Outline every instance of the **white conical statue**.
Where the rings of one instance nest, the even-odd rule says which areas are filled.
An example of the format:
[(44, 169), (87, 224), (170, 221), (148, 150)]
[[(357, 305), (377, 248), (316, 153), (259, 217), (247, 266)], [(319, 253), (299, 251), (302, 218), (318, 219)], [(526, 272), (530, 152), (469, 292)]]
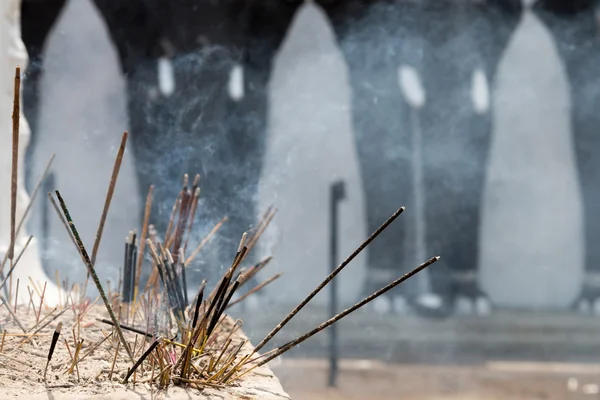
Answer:
[[(347, 77), (342, 56), (336, 48), (333, 33), (327, 25), (324, 13), (312, 4), (308, 4), (300, 10), (276, 61), (271, 81), (271, 114), (265, 161), (259, 196), (260, 210), (264, 210), (268, 205), (275, 204), (279, 211), (258, 245), (265, 255), (274, 253), (274, 259), (261, 280), (276, 272), (284, 273), (276, 285), (265, 288), (264, 295), (280, 302), (298, 303), (329, 274), (328, 248), (329, 184), (340, 178), (346, 182), (347, 197), (340, 206), (339, 259), (346, 258), (364, 238), (363, 194), (352, 131)], [(360, 254), (338, 278), (340, 302), (352, 304), (360, 294), (366, 272), (364, 255)], [(328, 296), (323, 294), (314, 299), (316, 303), (327, 304)]]
[[(10, 244), (11, 175), (12, 145), (12, 113), (14, 89), (14, 80), (15, 68), (19, 65), (24, 72), (28, 60), (26, 51), (21, 39), (20, 22), (20, 0), (1, 0), (0, 5), (0, 255), (2, 259)], [(57, 288), (44, 272), (40, 260), (37, 240), (33, 238), (12, 274), (13, 289), (11, 293), (15, 294), (17, 278), (20, 282), (19, 303), (29, 302), (29, 294), (24, 285), (32, 285), (29, 281), (30, 277), (40, 290), (44, 283), (48, 280), (45, 295), (45, 302), (50, 306), (57, 303), (59, 294)], [(18, 180), (18, 193), (16, 213), (16, 224), (22, 219), (30, 198), (24, 187), (24, 163), (25, 151), (29, 143), (30, 133), (29, 127), (21, 113), (20, 122)], [(22, 250), (28, 240), (28, 235), (24, 226), (16, 237), (15, 242), (15, 259)], [(9, 271), (10, 261), (5, 264), (4, 275)]]
[(547, 29), (531, 11), (527, 9), (499, 67), (494, 100), (494, 132), (487, 177), (481, 233), (480, 276), (481, 286), (495, 305), (513, 307), (564, 308), (570, 306), (580, 290), (583, 273), (582, 208), (575, 163), (569, 116), (570, 103), (567, 77), (551, 36)]
[[(52, 169), (54, 180), (52, 189), (59, 189), (64, 197), (87, 251), (91, 254), (114, 162), (123, 131), (128, 129), (125, 86), (116, 51), (102, 17), (89, 0), (68, 1), (44, 43), (43, 72), (39, 82), (39, 115), (31, 161), (32, 183), (39, 178), (51, 153), (57, 154)], [(123, 261), (123, 241), (129, 231), (140, 226), (139, 212), (144, 200), (140, 199), (135, 172), (134, 157), (132, 151), (136, 132), (132, 131), (129, 137), (97, 256), (95, 267), (102, 284), (108, 289), (107, 280), (115, 287)], [(44, 266), (52, 278), (58, 269), (61, 280), (69, 279), (69, 285), (84, 282), (86, 269), (64, 227), (42, 192), (35, 205), (29, 226), (32, 233), (40, 236)], [(168, 59), (163, 59), (155, 66), (162, 75), (152, 92), (160, 92), (166, 96), (178, 90), (172, 78), (172, 65)], [(91, 296), (96, 297), (96, 286), (91, 281), (86, 292)]]

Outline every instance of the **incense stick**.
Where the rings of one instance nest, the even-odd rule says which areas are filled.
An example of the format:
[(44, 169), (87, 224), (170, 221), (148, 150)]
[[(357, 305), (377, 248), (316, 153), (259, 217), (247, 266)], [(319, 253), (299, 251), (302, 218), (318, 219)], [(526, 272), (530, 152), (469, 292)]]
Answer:
[(339, 313), (330, 319), (326, 321), (307, 333), (275, 349), (271, 355), (265, 358), (235, 378), (238, 379), (249, 372), (261, 366), (278, 357), (289, 350), (313, 336), (375, 299), (407, 280), (434, 263), (441, 258), (437, 256), (428, 260), (410, 272), (397, 279), (351, 307)]
[(405, 207), (403, 206), (395, 212), (367, 239), (345, 260), (316, 288), (269, 333), (255, 348), (253, 352), (254, 353), (258, 352), (274, 336), (313, 298), (340, 272), (359, 254), (404, 211)]
[(50, 347), (47, 358), (47, 362), (45, 368), (43, 378), (45, 382), (48, 368), (58, 340), (59, 338), (62, 327), (62, 322), (59, 322), (56, 327), (54, 332), (53, 335)]
[(146, 241), (147, 236), (152, 203), (153, 199), (153, 195), (154, 185), (150, 185), (147, 196), (145, 205), (144, 218), (140, 240), (140, 245), (139, 252), (140, 256), (137, 260), (135, 282), (135, 287), (136, 295), (138, 290), (141, 277), (142, 266), (143, 262), (143, 257), (145, 249)]
[(11, 201), (10, 224), (10, 243), (7, 253), (7, 257), (12, 261), (14, 257), (14, 250), (16, 235), (16, 216), (18, 179), (19, 139), (20, 105), (20, 89), (21, 83), (20, 68), (18, 65), (15, 70), (14, 85), (13, 110), (12, 119), (12, 153), (11, 176)]
[(130, 369), (125, 377), (124, 382), (126, 384), (131, 376), (137, 369), (141, 364), (158, 345), (160, 342), (160, 338), (156, 339), (152, 344), (146, 351)]
[(134, 360), (133, 355), (129, 346), (125, 339), (122, 331), (119, 326), (118, 320), (114, 314), (109, 301), (104, 291), (101, 283), (97, 275), (93, 265), (81, 240), (64, 201), (58, 190), (55, 191), (55, 192), (65, 217), (68, 222), (81, 254), (83, 257), (88, 271), (92, 278), (103, 301), (111, 319), (115, 325), (119, 338), (133, 364)]
[[(121, 143), (118, 150), (111, 177), (103, 209), (92, 250), (91, 260), (91, 264), (95, 265), (97, 255), (105, 224), (108, 213), (114, 192), (123, 157), (128, 136), (128, 132), (124, 132), (122, 136)], [(83, 294), (85, 295), (89, 278), (89, 274), (88, 274), (84, 285)]]

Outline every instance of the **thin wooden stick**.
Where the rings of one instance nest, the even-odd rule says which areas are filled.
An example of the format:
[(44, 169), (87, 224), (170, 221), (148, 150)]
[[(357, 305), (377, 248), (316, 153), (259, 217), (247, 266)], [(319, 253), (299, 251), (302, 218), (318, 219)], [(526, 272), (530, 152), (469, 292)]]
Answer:
[(27, 289), (29, 294), (29, 300), (27, 312), (27, 316), (28, 314), (29, 316), (30, 308), (33, 308), (34, 314), (36, 313), (35, 308), (35, 306), (33, 302), (33, 292), (29, 286), (30, 285), (27, 285)]
[(184, 246), (184, 252), (187, 251), (187, 248), (190, 237), (192, 235), (192, 231), (196, 212), (199, 198), (201, 190), (198, 185), (201, 175), (197, 174), (194, 182), (193, 189), (193, 193), (190, 216), (190, 223), (188, 229), (188, 234)]
[(47, 285), (47, 281), (45, 281), (41, 297), (40, 298), (40, 302), (38, 312), (36, 316), (36, 323), (39, 323), (39, 319), (41, 315), (42, 308), (45, 295), (45, 293)]
[[(9, 279), (8, 298), (9, 302), (12, 298), (13, 280), (12, 274)], [(14, 264), (14, 260), (11, 259), (10, 261), (11, 269), (13, 269), (15, 268)]]
[(181, 193), (180, 193), (175, 202), (173, 206), (172, 211), (164, 238), (164, 243), (168, 243), (170, 239), (171, 232), (173, 225), (176, 213), (180, 205), (181, 201)]
[[(22, 216), (16, 229), (15, 235), (18, 236), (25, 221), (28, 215), (37, 196), (40, 187), (46, 177), (50, 167), (56, 155), (53, 154), (47, 165), (30, 198), (30, 200)], [(8, 258), (8, 253), (5, 253), (4, 257), (0, 266), (0, 274), (3, 270), (5, 265)]]
[(26, 334), (29, 336), (17, 346), (17, 348), (24, 344), (26, 344), (29, 340), (33, 340), (32, 338), (38, 333), (51, 323), (61, 316), (62, 315), (69, 309), (65, 308), (62, 310), (50, 320), (40, 327), (36, 329), (33, 333), (29, 334)]
[(28, 330), (30, 331), (35, 329), (49, 317), (59, 308), (55, 308), (47, 314), (38, 322), (31, 328)]
[[(92, 250), (91, 259), (91, 264), (95, 265), (96, 260), (106, 220), (110, 206), (121, 165), (128, 137), (128, 132), (125, 131), (122, 136), (121, 143), (118, 150), (107, 192), (103, 209)], [(87, 273), (83, 291), (83, 297), (85, 297), (86, 290), (89, 279), (89, 272)]]
[(95, 263), (105, 224), (108, 213), (114, 192), (120, 169), (126, 145), (128, 137), (128, 132), (125, 131), (122, 136), (121, 142), (118, 150), (113, 169), (101, 217), (94, 243), (91, 258), (92, 265), (95, 265)]
[(81, 362), (89, 355), (94, 351), (103, 343), (113, 335), (112, 331), (111, 333), (107, 335), (102, 339), (94, 345), (93, 345), (91, 349), (79, 359), (79, 362)]
[(190, 206), (190, 202), (192, 199), (192, 194), (188, 188), (188, 184), (189, 178), (187, 174), (184, 174), (184, 179), (180, 197), (181, 197), (181, 201), (179, 209), (179, 214), (177, 224), (175, 225), (173, 234), (168, 241), (165, 241), (165, 248), (171, 248), (173, 245), (172, 253), (177, 264), (178, 251), (181, 246), (184, 234), (186, 230), (189, 217)]
[(259, 224), (256, 231), (252, 236), (247, 246), (248, 247), (248, 251), (252, 250), (252, 249), (258, 240), (262, 235), (272, 220), (275, 215), (277, 211), (274, 207), (269, 207)]
[(12, 261), (14, 257), (14, 250), (16, 235), (16, 217), (17, 197), (19, 142), (20, 103), (20, 95), (21, 79), (20, 68), (18, 65), (15, 70), (14, 85), (13, 110), (12, 119), (12, 153), (11, 176), (11, 203), (10, 226), (10, 243), (7, 253), (7, 257)]
[(135, 281), (135, 287), (134, 302), (138, 294), (139, 289), (139, 285), (141, 277), (142, 267), (147, 236), (153, 198), (154, 185), (150, 185), (147, 196), (145, 206), (144, 217), (141, 235), (140, 238), (140, 244), (139, 253), (137, 261)]
[(117, 346), (113, 360), (113, 361), (109, 375), (109, 380), (112, 380), (112, 376), (116, 362), (119, 351), (120, 346), (121, 342), (117, 342)]
[(42, 184), (44, 181), (55, 158), (55, 154), (52, 155), (45, 168), (33, 191), (31, 195), (30, 200), (20, 220), (16, 230), (16, 235), (18, 235), (21, 229), (24, 224), (29, 213), (40, 189)]
[(56, 284), (58, 292), (58, 303), (60, 308), (62, 308), (61, 289), (58, 269), (55, 269), (55, 274)]
[(14, 305), (14, 310), (13, 310), (16, 314), (18, 301), (18, 296), (20, 281), (19, 277), (17, 280), (16, 289)]
[(115, 325), (119, 338), (123, 345), (132, 363), (135, 363), (133, 354), (126, 341), (122, 331), (120, 328), (119, 323), (112, 309), (112, 308), (96, 272), (77, 230), (74, 224), (64, 201), (58, 190), (56, 190), (56, 194), (66, 219), (68, 222), (79, 249), (84, 259), (87, 268), (92, 278), (103, 301), (111, 319)]
[(68, 352), (71, 362), (73, 362), (73, 355), (72, 353), (69, 345), (67, 339), (64, 339), (64, 342), (67, 348)]
[(1, 294), (0, 297), (0, 301), (7, 309), (11, 315), (11, 316), (15, 321), (19, 327), (23, 332), (23, 333), (27, 333), (27, 331), (17, 317), (15, 313), (13, 313), (12, 309), (6, 300)]
[(255, 348), (252, 354), (254, 354), (260, 350), (276, 334), (313, 298), (340, 272), (359, 254), (404, 211), (406, 207), (402, 206), (367, 239), (346, 259), (318, 286), (297, 306), (275, 327), (272, 330)]
[(201, 249), (203, 248), (214, 235), (228, 219), (228, 217), (224, 217), (217, 223), (209, 233), (201, 242), (192, 253), (186, 260), (184, 265), (187, 267), (193, 260)]
[(4, 352), (3, 351), (5, 340), (6, 335), (7, 333), (6, 329), (4, 329), (0, 346), (0, 353)]
[(33, 238), (33, 235), (30, 235), (27, 241), (17, 257), (14, 261), (13, 263), (11, 259), (11, 267), (6, 275), (0, 284), (0, 292), (8, 280), (12, 277), (12, 273), (18, 264), (21, 258), (25, 251), (28, 247), (30, 243)]
[(84, 339), (80, 339), (76, 346), (75, 352), (73, 358), (73, 362), (70, 368), (68, 374), (72, 374), (74, 369), (76, 370), (78, 382), (80, 378), (78, 366), (78, 356), (83, 344)]
[(34, 282), (31, 276), (28, 276), (28, 278), (36, 294), (40, 297), (41, 297), (41, 293), (38, 287), (37, 286)]

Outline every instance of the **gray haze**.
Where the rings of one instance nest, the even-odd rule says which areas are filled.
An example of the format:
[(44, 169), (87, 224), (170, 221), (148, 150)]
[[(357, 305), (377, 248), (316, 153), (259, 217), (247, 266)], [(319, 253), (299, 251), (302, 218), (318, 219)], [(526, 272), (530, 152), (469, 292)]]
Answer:
[[(509, 51), (500, 66), (496, 96), (494, 149), (491, 157), (485, 208), (481, 280), (495, 303), (508, 306), (565, 307), (573, 298), (582, 276), (572, 272), (581, 270), (581, 214), (568, 125), (568, 101), (563, 70), (551, 44), (539, 48), (539, 54), (527, 50), (548, 39), (548, 33), (528, 16), (509, 45)], [(268, 152), (260, 195), (262, 207), (274, 203), (280, 211), (260, 250), (274, 253), (278, 260), (269, 272), (284, 271), (285, 278), (268, 291), (269, 296), (282, 302), (296, 302), (325, 275), (328, 267), (328, 183), (339, 177), (345, 177), (349, 196), (342, 208), (342, 244), (340, 257), (344, 257), (369, 234), (365, 230), (362, 192), (352, 134), (346, 69), (322, 13), (309, 4), (298, 16), (276, 62), (270, 92), (271, 110)], [(71, 207), (73, 216), (88, 246), (92, 245), (120, 135), (126, 127), (124, 91), (115, 54), (102, 23), (87, 0), (71, 1), (48, 42), (46, 53), (46, 73), (42, 85), (41, 121), (33, 176), (38, 176), (52, 152), (56, 152), (57, 185)], [(136, 226), (139, 206), (132, 159), (129, 154), (124, 161), (98, 261), (101, 277), (115, 279), (122, 260), (122, 243), (127, 231)], [(359, 293), (365, 273), (364, 257), (346, 270), (340, 286), (344, 301), (354, 300)], [(60, 250), (61, 275), (84, 272), (75, 250)], [(57, 219), (51, 214), (52, 238), (66, 247), (71, 246)], [(505, 156), (525, 147), (535, 156), (513, 159)], [(39, 232), (38, 218), (32, 221), (32, 234)], [(558, 204), (563, 215), (555, 219)], [(520, 98), (520, 103), (511, 103), (511, 98)], [(506, 179), (506, 170), (516, 173)], [(565, 275), (573, 280), (565, 283)]]

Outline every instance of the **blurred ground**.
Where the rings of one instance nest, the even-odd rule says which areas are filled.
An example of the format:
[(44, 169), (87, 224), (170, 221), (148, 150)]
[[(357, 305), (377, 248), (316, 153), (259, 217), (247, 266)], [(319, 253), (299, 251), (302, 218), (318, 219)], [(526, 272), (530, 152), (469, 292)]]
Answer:
[[(339, 353), (342, 358), (337, 390), (327, 389), (329, 343), (331, 335), (325, 331), (304, 342), (276, 364), (271, 366), (293, 400), (501, 400), (563, 400), (600, 399), (600, 320), (593, 316), (564, 311), (532, 312), (512, 310), (497, 310), (488, 316), (461, 315), (439, 320), (424, 319), (413, 315), (376, 314), (367, 310), (361, 310), (339, 322)], [(256, 344), (294, 306), (270, 303), (266, 311), (238, 310), (244, 321), (244, 329)], [(273, 346), (280, 345), (308, 331), (329, 318), (325, 308), (308, 305), (273, 340)]]
[(337, 389), (327, 389), (327, 364), (325, 360), (288, 359), (273, 368), (287, 392), (293, 400), (356, 400), (360, 399), (393, 400), (530, 400), (544, 399), (549, 400), (599, 399), (598, 389), (600, 365), (515, 362), (494, 362), (467, 366), (445, 365), (441, 366), (425, 365), (390, 364), (373, 361), (345, 361), (341, 363)]

